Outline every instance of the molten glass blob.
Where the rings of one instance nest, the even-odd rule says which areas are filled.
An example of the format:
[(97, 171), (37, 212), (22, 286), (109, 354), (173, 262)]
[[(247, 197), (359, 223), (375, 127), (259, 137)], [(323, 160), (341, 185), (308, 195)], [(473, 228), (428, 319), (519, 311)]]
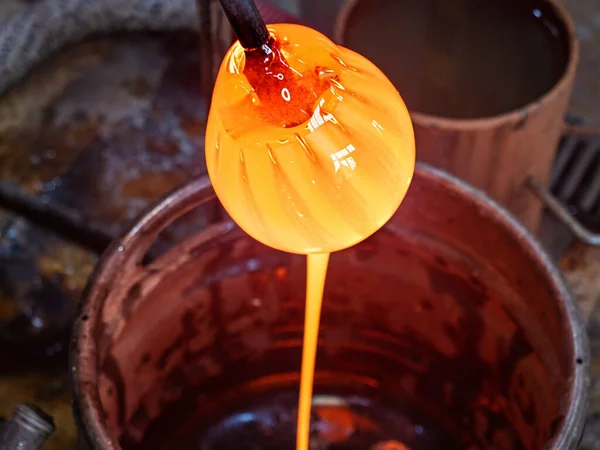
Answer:
[(398, 208), (408, 189), (415, 166), (415, 148), (413, 128), (405, 104), (392, 84), (371, 62), (350, 50), (337, 46), (320, 33), (299, 25), (281, 24), (270, 26), (271, 39), (265, 48), (247, 52), (236, 42), (225, 57), (217, 78), (207, 126), (206, 153), (208, 171), (217, 196), (234, 221), (251, 236), (270, 247), (289, 252), (302, 254), (332, 252), (349, 247), (366, 238), (382, 227)]

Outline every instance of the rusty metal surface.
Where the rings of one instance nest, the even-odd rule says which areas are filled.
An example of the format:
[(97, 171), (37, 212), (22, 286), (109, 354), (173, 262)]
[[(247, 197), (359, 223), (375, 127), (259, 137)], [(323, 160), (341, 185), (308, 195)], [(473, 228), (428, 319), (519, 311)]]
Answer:
[[(149, 205), (168, 192), (204, 172), (203, 141), (206, 103), (198, 87), (199, 63), (197, 37), (192, 33), (161, 35), (134, 34), (96, 39), (62, 52), (0, 101), (0, 181), (49, 207), (58, 206), (79, 217), (82, 224), (107, 237), (99, 242), (84, 236), (81, 240), (67, 229), (43, 220), (41, 226), (33, 224), (43, 216), (35, 211), (24, 211), (25, 216), (0, 209), (0, 347), (4, 350), (0, 372), (0, 415), (9, 416), (17, 402), (31, 401), (41, 405), (57, 419), (57, 431), (47, 445), (48, 450), (69, 449), (75, 444), (75, 431), (71, 413), (63, 358), (60, 371), (50, 363), (47, 371), (29, 370), (27, 363), (40, 354), (59, 352), (63, 349), (80, 293), (106, 240), (118, 235)], [(17, 361), (25, 366), (17, 370)], [(54, 225), (54, 233), (46, 228)]]
[[(58, 430), (46, 446), (51, 450), (72, 449), (76, 435), (70, 404), (70, 393), (65, 372), (65, 359), (67, 347), (67, 336), (72, 318), (76, 313), (79, 296), (96, 262), (95, 255), (58, 237), (52, 233), (0, 208), (0, 416), (10, 417), (17, 402), (29, 401), (38, 404), (54, 416)], [(38, 363), (32, 366), (34, 358)]]
[(87, 251), (60, 239), (52, 233), (42, 228), (0, 209), (0, 325), (0, 358), (3, 362), (3, 369), (12, 369), (7, 362), (14, 364), (45, 355), (50, 356), (61, 351), (60, 338), (64, 339), (64, 331), (68, 329), (70, 320), (76, 312), (79, 295), (86, 283), (88, 277), (96, 262), (96, 256)]
[(165, 193), (204, 172), (203, 143), (206, 104), (198, 87), (199, 64), (197, 35), (181, 33), (159, 37), (136, 35), (106, 38), (79, 46), (61, 55), (68, 64), (55, 63), (56, 70), (40, 70), (43, 80), (32, 80), (9, 94), (0, 104), (0, 115), (12, 118), (0, 121), (0, 176), (4, 182), (10, 182), (38, 195), (42, 202), (62, 204), (80, 213), (84, 219), (105, 230), (108, 235), (116, 236), (152, 202)]

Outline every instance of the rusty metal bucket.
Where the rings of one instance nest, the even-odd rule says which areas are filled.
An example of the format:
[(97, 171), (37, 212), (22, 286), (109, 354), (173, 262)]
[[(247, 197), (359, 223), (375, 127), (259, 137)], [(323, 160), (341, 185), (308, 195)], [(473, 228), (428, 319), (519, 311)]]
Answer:
[[(483, 190), (506, 207), (534, 232), (539, 231), (543, 207), (547, 206), (581, 240), (592, 245), (600, 245), (600, 237), (583, 228), (548, 190), (551, 169), (560, 137), (598, 136), (600, 132), (597, 128), (569, 125), (564, 119), (571, 93), (579, 58), (579, 46), (573, 22), (566, 8), (557, 0), (504, 1), (495, 3), (461, 0), (450, 4), (442, 0), (396, 2), (384, 0), (345, 0), (336, 20), (334, 35), (336, 42), (349, 47), (370, 58), (385, 71), (405, 97), (414, 123), (418, 159), (443, 169)], [(512, 85), (504, 79), (504, 68), (494, 73), (489, 81), (499, 82), (493, 90), (482, 76), (479, 93), (468, 75), (473, 61), (486, 58), (471, 50), (479, 45), (489, 45), (486, 50), (505, 66), (527, 69), (522, 60), (506, 61), (498, 55), (505, 42), (516, 36), (523, 37), (521, 48), (539, 44), (539, 54), (545, 49), (556, 58), (556, 77), (553, 83), (545, 79), (550, 71), (540, 70), (541, 78), (531, 72), (516, 79), (531, 82), (540, 91), (503, 108), (486, 111), (500, 99), (508, 100), (519, 91), (518, 83)], [(526, 17), (540, 17), (552, 39), (541, 41), (541, 37), (518, 32), (518, 24)], [(389, 22), (402, 22), (395, 26), (381, 26), (374, 32), (366, 30), (365, 25), (373, 14), (380, 14)], [(506, 31), (508, 38), (499, 34), (488, 16), (481, 16), (482, 5), (488, 5), (494, 17), (498, 17), (497, 27)], [(463, 97), (459, 107), (442, 107), (454, 94)], [(455, 109), (468, 108), (469, 103), (478, 105), (466, 116), (457, 116)], [(407, 35), (406, 24), (414, 22), (418, 33)], [(510, 16), (507, 11), (520, 10), (516, 16)], [(433, 93), (426, 102), (422, 98), (426, 93)], [(484, 27), (477, 26), (477, 21), (488, 24)]]
[[(439, 170), (419, 164), (412, 187), (399, 211), (381, 231), (358, 246), (333, 255), (325, 292), (317, 363), (313, 438), (321, 448), (331, 448), (345, 440), (355, 445), (343, 448), (372, 448), (378, 440), (397, 439), (412, 449), (576, 449), (586, 417), (589, 358), (587, 340), (577, 309), (557, 269), (523, 226), (483, 194)], [(303, 257), (274, 251), (253, 241), (219, 212), (208, 178), (201, 178), (168, 196), (107, 251), (90, 282), (75, 328), (72, 350), (74, 405), (82, 437), (92, 449), (293, 448), (294, 403), (298, 384), (303, 323), (305, 264)], [(156, 245), (177, 220), (180, 231), (194, 224), (189, 212), (207, 218), (199, 232), (173, 233), (178, 241), (171, 248)], [(378, 412), (365, 421), (330, 412), (344, 406)], [(254, 433), (268, 433), (271, 445), (259, 446), (264, 436), (244, 434), (239, 430), (252, 422)]]

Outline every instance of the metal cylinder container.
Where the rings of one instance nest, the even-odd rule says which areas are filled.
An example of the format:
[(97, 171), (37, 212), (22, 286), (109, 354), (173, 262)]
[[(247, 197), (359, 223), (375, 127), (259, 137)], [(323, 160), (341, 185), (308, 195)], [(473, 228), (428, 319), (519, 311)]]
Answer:
[[(552, 164), (561, 135), (571, 133), (563, 119), (569, 102), (579, 57), (579, 47), (574, 25), (565, 7), (555, 0), (511, 0), (493, 3), (461, 0), (450, 3), (440, 0), (395, 2), (386, 0), (346, 0), (337, 18), (334, 35), (336, 42), (363, 54), (381, 68), (404, 96), (414, 124), (418, 159), (447, 171), (483, 190), (517, 216), (530, 230), (539, 231), (543, 204), (528, 186), (527, 179), (532, 178), (546, 189), (548, 185)], [(526, 67), (524, 59), (509, 60), (498, 56), (504, 49), (511, 48), (511, 54), (520, 54), (507, 43), (518, 35), (521, 40), (513, 45), (529, 56), (525, 49), (537, 46), (533, 54), (548, 53), (548, 59), (554, 61), (552, 70), (541, 70), (539, 77), (530, 70), (526, 76), (517, 75), (512, 85), (507, 74), (511, 68), (520, 70)], [(481, 75), (473, 78), (468, 74), (476, 72), (474, 61), (487, 60), (500, 62), (499, 68), (487, 77)], [(383, 25), (376, 30), (363, 26), (373, 13), (398, 26)], [(499, 103), (522, 91), (524, 81), (532, 83), (534, 90), (500, 107)], [(405, 23), (413, 23), (417, 32), (407, 35)], [(494, 21), (481, 12), (489, 7)], [(552, 83), (545, 79), (551, 71), (554, 76)], [(449, 100), (454, 95), (460, 95), (460, 101)], [(501, 87), (490, 89), (495, 81)], [(506, 31), (506, 35), (500, 36), (498, 29)], [(476, 106), (467, 113), (469, 103)], [(539, 22), (538, 27), (528, 22)], [(499, 108), (489, 110), (494, 104)]]
[[(568, 450), (577, 448), (586, 418), (589, 356), (584, 327), (562, 277), (534, 238), (508, 213), (478, 190), (439, 170), (420, 164), (406, 199), (390, 222), (372, 237), (354, 247), (332, 255), (325, 291), (316, 368), (312, 442), (316, 448), (397, 448), (388, 442), (402, 442), (412, 450), (451, 449)], [(304, 318), (305, 258), (268, 249), (247, 236), (221, 213), (208, 179), (203, 177), (177, 191), (158, 204), (106, 252), (90, 282), (74, 332), (72, 367), (75, 409), (83, 439), (96, 450), (163, 449), (292, 448)]]

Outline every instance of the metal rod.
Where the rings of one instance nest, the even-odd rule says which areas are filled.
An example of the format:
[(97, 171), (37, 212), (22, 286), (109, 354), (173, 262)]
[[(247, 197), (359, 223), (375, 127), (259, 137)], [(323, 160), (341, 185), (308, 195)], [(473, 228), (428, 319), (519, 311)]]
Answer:
[(75, 211), (53, 203), (45, 203), (35, 196), (27, 193), (10, 184), (0, 180), (0, 207), (10, 210), (37, 224), (42, 225), (67, 240), (75, 242), (87, 248), (99, 253), (103, 252), (114, 238), (100, 226), (92, 222), (81, 214)]
[(595, 137), (600, 137), (600, 127), (596, 127), (583, 125), (575, 125), (567, 124), (564, 129), (563, 135), (581, 135)]
[(201, 58), (200, 67), (200, 82), (203, 93), (207, 98), (207, 109), (210, 105), (210, 101), (214, 85), (214, 56), (215, 51), (213, 47), (217, 45), (213, 40), (213, 21), (211, 4), (214, 0), (197, 0), (197, 6), (200, 22), (200, 54)]
[(600, 246), (600, 234), (596, 234), (590, 231), (576, 220), (565, 207), (536, 180), (532, 178), (528, 178), (526, 181), (526, 186), (533, 191), (556, 217), (565, 224), (576, 237), (585, 244), (592, 246)]
[(261, 48), (268, 42), (269, 34), (263, 19), (253, 0), (219, 0), (229, 21), (241, 44), (245, 49), (250, 50)]
[(53, 418), (36, 406), (23, 404), (18, 404), (12, 417), (2, 428), (0, 435), (0, 449), (7, 450), (13, 449), (26, 450), (38, 450), (42, 448), (47, 440), (56, 430)]

